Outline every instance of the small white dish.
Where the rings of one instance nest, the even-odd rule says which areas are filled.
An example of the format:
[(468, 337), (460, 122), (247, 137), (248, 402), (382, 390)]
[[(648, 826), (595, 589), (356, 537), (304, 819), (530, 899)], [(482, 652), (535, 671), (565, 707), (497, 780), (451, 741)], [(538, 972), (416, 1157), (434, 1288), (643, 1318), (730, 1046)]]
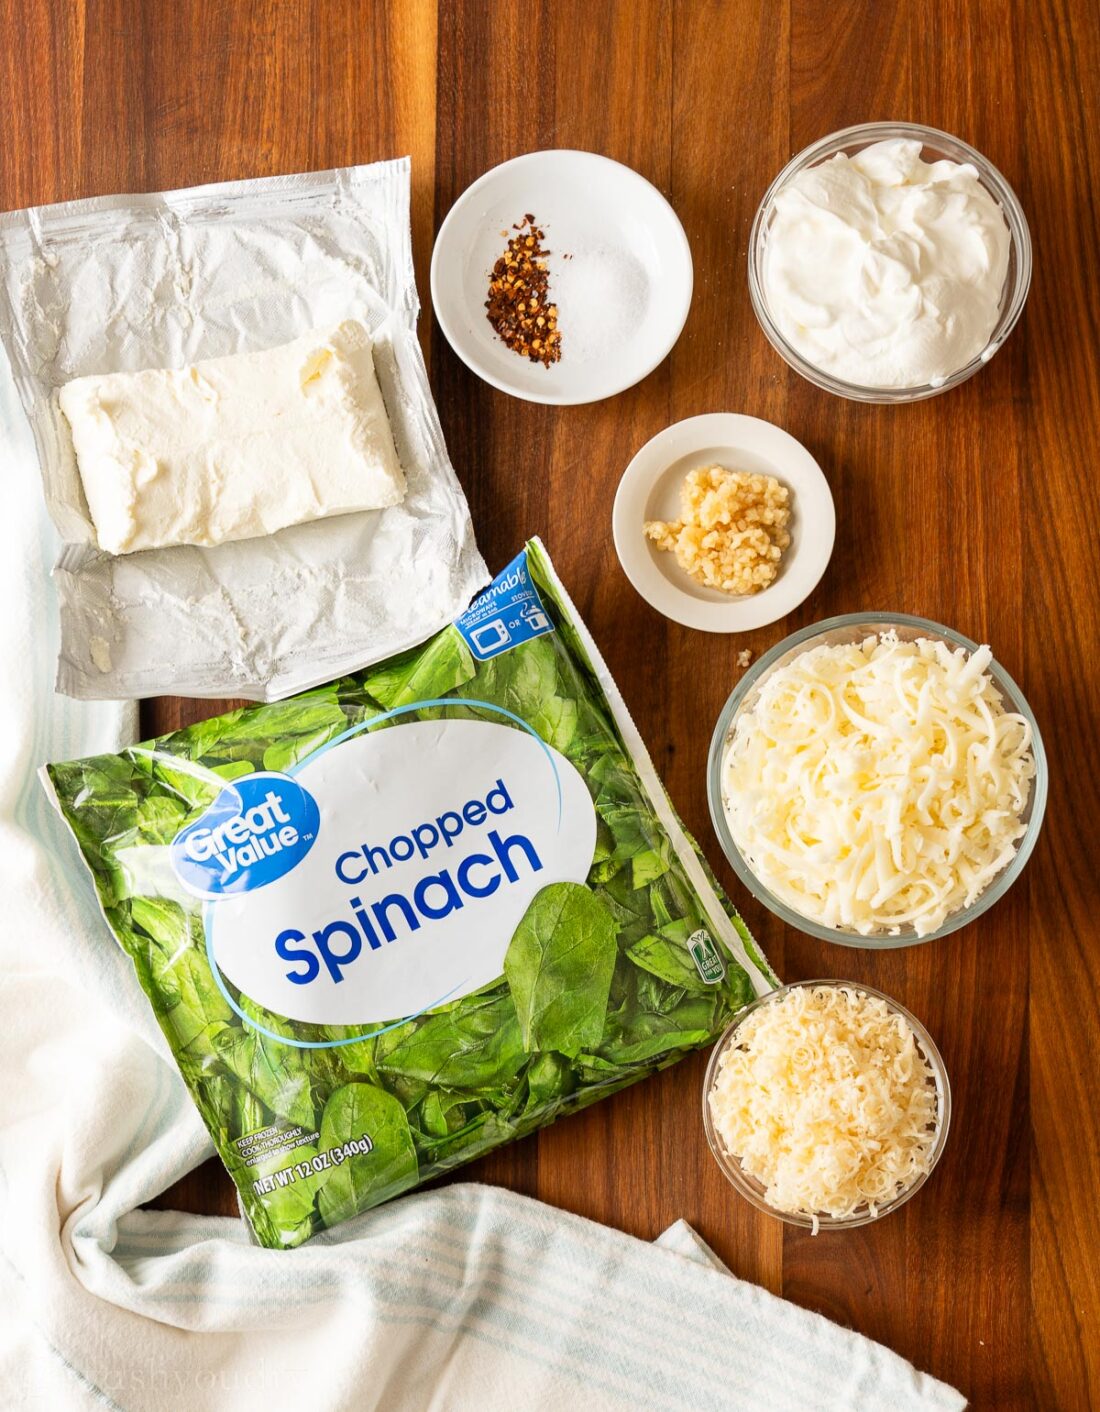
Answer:
[[(662, 362), (680, 335), (691, 303), (693, 267), (686, 235), (673, 209), (657, 189), (632, 169), (592, 152), (549, 149), (520, 156), (486, 172), (459, 197), (442, 224), (433, 249), (430, 281), (434, 311), (445, 335), (459, 357), (486, 382), (513, 396), (543, 404), (574, 405), (603, 400), (637, 383)], [(562, 360), (545, 368), (510, 350), (490, 327), (485, 307), (491, 271), (515, 225), (530, 213), (545, 234), (551, 297), (557, 302)], [(603, 288), (621, 293), (601, 309), (598, 297)]]
[[(643, 446), (626, 468), (616, 494), (613, 513), (614, 542), (623, 570), (638, 593), (656, 610), (679, 624), (709, 632), (741, 632), (765, 626), (785, 617), (807, 598), (820, 580), (831, 557), (835, 535), (835, 511), (829, 486), (817, 462), (799, 442), (776, 425), (747, 415), (718, 413), (692, 417), (666, 428)], [(791, 544), (784, 553), (776, 580), (756, 595), (731, 596), (705, 587), (681, 569), (672, 552), (660, 550), (643, 534), (645, 520), (678, 520), (680, 512), (680, 487), (692, 469), (716, 464), (731, 470), (771, 474), (791, 490)]]

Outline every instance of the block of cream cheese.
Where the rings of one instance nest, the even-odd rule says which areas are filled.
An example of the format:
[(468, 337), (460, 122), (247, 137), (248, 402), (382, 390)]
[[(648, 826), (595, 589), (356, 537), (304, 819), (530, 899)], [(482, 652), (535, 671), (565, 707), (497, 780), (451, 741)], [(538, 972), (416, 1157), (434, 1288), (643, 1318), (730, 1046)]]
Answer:
[(313, 332), (273, 349), (204, 360), (183, 368), (85, 376), (60, 388), (60, 406), (71, 428), (79, 471), (100, 549), (116, 554), (180, 544), (209, 545), (261, 536), (304, 521), (398, 504), (405, 496), (405, 483), (375, 372), (370, 337), (363, 324), (347, 320), (333, 329)]

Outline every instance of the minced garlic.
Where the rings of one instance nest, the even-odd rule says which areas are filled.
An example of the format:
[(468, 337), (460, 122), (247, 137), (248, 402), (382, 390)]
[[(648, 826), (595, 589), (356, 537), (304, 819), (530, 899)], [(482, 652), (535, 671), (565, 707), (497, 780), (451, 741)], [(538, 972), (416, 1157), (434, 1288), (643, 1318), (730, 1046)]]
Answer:
[(771, 584), (777, 576), (783, 551), (789, 546), (790, 491), (772, 476), (734, 471), (715, 465), (690, 471), (681, 488), (681, 520), (672, 522), (647, 521), (643, 531), (661, 549), (673, 552), (681, 568), (707, 587), (738, 595), (755, 593)]

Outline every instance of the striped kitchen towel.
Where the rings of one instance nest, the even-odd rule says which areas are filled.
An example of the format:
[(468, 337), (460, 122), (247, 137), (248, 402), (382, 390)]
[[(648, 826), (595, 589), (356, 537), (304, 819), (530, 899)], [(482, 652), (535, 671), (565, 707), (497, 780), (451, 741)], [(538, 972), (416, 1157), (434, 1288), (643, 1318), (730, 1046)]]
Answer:
[(48, 575), (57, 546), (42, 507), (32, 445), (5, 368), (0, 370), (0, 464), (4, 465), (5, 505), (0, 521), (0, 632), (5, 668), (0, 714), (0, 890), (5, 910), (0, 942), (4, 1005), (0, 1036), (0, 1407), (34, 1409), (122, 1409), (127, 1412), (312, 1409), (478, 1409), (766, 1409), (957, 1409), (964, 1399), (877, 1345), (732, 1277), (682, 1222), (652, 1245), (504, 1191), (468, 1184), (406, 1198), (287, 1253), (257, 1249), (238, 1220), (142, 1210), (140, 1206), (211, 1154), (212, 1148), (122, 951), (114, 944), (34, 774), (40, 763), (114, 749), (135, 735), (135, 711), (120, 704), (71, 702), (51, 693), (59, 631)]

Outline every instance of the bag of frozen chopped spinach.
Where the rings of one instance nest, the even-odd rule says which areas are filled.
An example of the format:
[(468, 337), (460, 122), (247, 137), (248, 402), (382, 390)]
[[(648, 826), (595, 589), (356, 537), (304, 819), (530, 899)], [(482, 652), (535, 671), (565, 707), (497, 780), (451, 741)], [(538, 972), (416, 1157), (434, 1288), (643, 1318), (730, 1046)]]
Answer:
[(538, 541), (532, 541), (458, 621), (412, 652), (280, 703), (249, 706), (114, 754), (47, 766), (47, 784), (89, 867), (108, 923), (131, 960), (262, 1245), (284, 1248), (605, 1096), (713, 1041), (738, 1009), (774, 983), (769, 969), (677, 819), (614, 684)]

